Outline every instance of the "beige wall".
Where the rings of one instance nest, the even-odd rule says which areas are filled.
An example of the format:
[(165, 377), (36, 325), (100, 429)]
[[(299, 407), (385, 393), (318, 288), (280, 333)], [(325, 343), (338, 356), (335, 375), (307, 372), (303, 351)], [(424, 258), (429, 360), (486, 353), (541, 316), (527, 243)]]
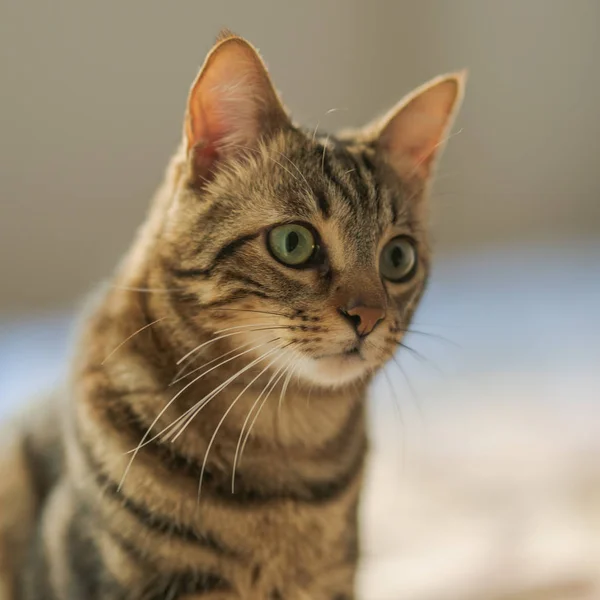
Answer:
[[(397, 100), (401, 94), (439, 72), (469, 66), (471, 75), (465, 108), (444, 160), (434, 195), (436, 237), (440, 250), (541, 236), (596, 235), (600, 232), (600, 74), (599, 0), (372, 0), (279, 2), (262, 0), (229, 2), (143, 0), (84, 2), (78, 0), (32, 1), (3, 0), (0, 18), (0, 311), (50, 308), (71, 302), (97, 278), (109, 272), (142, 217), (149, 198), (178, 139), (185, 96), (194, 74), (219, 27), (227, 26), (252, 39), (264, 53), (275, 80), (298, 119), (327, 128), (361, 123)], [(326, 115), (329, 108), (344, 109)]]

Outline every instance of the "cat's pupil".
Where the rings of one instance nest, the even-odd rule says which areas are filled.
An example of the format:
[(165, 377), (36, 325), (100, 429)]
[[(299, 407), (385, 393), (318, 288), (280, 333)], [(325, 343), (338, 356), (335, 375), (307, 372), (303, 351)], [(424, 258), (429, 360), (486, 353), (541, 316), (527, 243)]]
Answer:
[(400, 247), (396, 246), (395, 246), (392, 251), (391, 256), (391, 260), (394, 267), (397, 268), (402, 265), (404, 256), (404, 252), (403, 251)]
[(300, 241), (299, 236), (296, 232), (292, 231), (288, 235), (285, 240), (286, 251), (291, 254), (297, 247)]

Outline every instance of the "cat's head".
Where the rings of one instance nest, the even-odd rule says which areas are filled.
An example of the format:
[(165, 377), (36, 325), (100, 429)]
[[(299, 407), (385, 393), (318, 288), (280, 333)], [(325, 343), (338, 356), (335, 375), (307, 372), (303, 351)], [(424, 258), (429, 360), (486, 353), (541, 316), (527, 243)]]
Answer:
[(175, 297), (185, 318), (196, 329), (222, 339), (249, 359), (265, 355), (260, 365), (283, 369), (292, 364), (297, 377), (317, 385), (336, 386), (367, 378), (392, 356), (403, 336), (425, 286), (429, 265), (425, 197), (438, 154), (446, 139), (463, 94), (464, 72), (439, 77), (411, 93), (384, 117), (362, 129), (335, 136), (323, 136), (294, 125), (283, 108), (258, 52), (244, 39), (225, 34), (209, 54), (189, 94), (182, 150), (156, 248), (162, 271), (159, 283), (182, 292)]

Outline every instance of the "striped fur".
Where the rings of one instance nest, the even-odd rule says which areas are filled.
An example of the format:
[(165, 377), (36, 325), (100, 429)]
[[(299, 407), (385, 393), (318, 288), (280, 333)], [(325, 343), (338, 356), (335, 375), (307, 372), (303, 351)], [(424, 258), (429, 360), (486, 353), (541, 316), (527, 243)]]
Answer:
[[(45, 403), (46, 411), (24, 421), (23, 429), (13, 426), (13, 441), (0, 460), (0, 571), (5, 587), (2, 599), (168, 599), (353, 600), (354, 574), (358, 558), (357, 512), (367, 442), (363, 398), (372, 375), (392, 356), (402, 338), (423, 291), (429, 267), (424, 202), (428, 179), (404, 176), (381, 149), (379, 126), (338, 137), (318, 137), (284, 120), (269, 82), (256, 51), (240, 38), (225, 36), (210, 55), (203, 72), (217, 69), (220, 47), (247, 53), (244, 75), (267, 118), (251, 123), (254, 107), (242, 106), (223, 145), (195, 141), (194, 110), (189, 107), (185, 141), (173, 159), (147, 219), (122, 265), (86, 310), (73, 358), (72, 375), (64, 393)], [(289, 269), (271, 258), (264, 243), (268, 227), (291, 221), (309, 222), (320, 235), (327, 259), (312, 269)], [(351, 294), (385, 300), (386, 317), (364, 341), (360, 356), (339, 354), (355, 340), (355, 333), (339, 312), (340, 303)], [(413, 238), (419, 258), (415, 277), (403, 284), (384, 282), (378, 272), (378, 257), (385, 242), (398, 234)], [(172, 427), (218, 386), (231, 381), (182, 428)], [(232, 85), (223, 87), (231, 103), (252, 101)], [(242, 432), (252, 430), (241, 453)]]

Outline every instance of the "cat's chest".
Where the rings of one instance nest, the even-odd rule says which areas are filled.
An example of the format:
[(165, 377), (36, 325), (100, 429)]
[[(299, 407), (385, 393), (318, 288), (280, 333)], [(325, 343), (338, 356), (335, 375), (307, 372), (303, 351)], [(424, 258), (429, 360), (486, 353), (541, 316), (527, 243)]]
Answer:
[(346, 498), (338, 503), (322, 506), (302, 505), (291, 503), (263, 515), (253, 524), (257, 531), (253, 537), (253, 563), (250, 574), (250, 587), (248, 594), (240, 597), (251, 599), (282, 600), (335, 600), (350, 599), (357, 551), (356, 517), (353, 502)]

